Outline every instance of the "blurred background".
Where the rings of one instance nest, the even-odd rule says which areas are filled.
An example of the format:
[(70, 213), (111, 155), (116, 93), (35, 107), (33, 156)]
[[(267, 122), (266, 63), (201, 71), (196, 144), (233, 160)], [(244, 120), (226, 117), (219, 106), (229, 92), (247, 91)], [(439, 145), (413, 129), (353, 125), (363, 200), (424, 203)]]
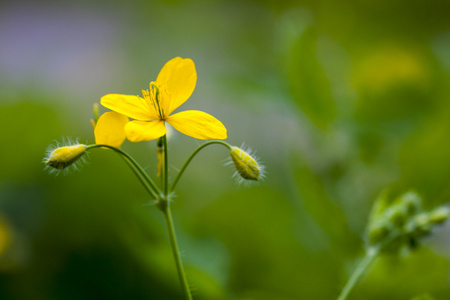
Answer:
[[(176, 56), (193, 58), (199, 76), (195, 92), (179, 110), (200, 109), (220, 119), (228, 129), (228, 144), (249, 146), (266, 166), (267, 178), (257, 185), (240, 186), (232, 179), (233, 167), (224, 165), (229, 153), (221, 146), (209, 146), (196, 157), (177, 186), (177, 196), (172, 206), (177, 234), (195, 299), (335, 299), (364, 253), (364, 233), (372, 202), (386, 186), (402, 191), (414, 188), (423, 198), (426, 209), (450, 202), (450, 4), (449, 0), (257, 1), (88, 1), (2, 1), (0, 9), (0, 299), (182, 299), (181, 292), (162, 214), (152, 205), (146, 192), (116, 153), (99, 149), (92, 150), (82, 170), (56, 176), (45, 171), (42, 162), (47, 146), (67, 138), (93, 144), (92, 105), (107, 93), (141, 94), (167, 61)], [(351, 294), (349, 299), (409, 299), (425, 293), (437, 299), (450, 299), (450, 224), (446, 224), (426, 239), (416, 251), (398, 256), (382, 256)], [(201, 142), (174, 131), (169, 146), (172, 177)], [(157, 171), (155, 142), (135, 143), (125, 142), (122, 148), (134, 156), (155, 179)]]

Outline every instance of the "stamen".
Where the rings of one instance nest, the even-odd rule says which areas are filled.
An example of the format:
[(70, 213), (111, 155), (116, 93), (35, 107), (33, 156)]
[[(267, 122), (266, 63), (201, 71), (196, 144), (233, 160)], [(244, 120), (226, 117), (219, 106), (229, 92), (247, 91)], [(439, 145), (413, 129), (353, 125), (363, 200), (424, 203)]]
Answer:
[[(154, 105), (151, 100), (149, 91), (147, 90), (142, 90), (143, 100), (138, 96), (137, 97), (150, 111), (151, 109), (151, 108), (152, 103), (154, 107)], [(156, 110), (156, 107), (155, 108)]]
[(160, 100), (159, 98), (160, 92), (158, 87), (155, 82), (151, 82), (150, 84), (151, 94), (151, 99), (152, 99), (155, 106), (155, 108), (159, 115), (160, 119), (164, 119), (164, 112), (160, 104)]

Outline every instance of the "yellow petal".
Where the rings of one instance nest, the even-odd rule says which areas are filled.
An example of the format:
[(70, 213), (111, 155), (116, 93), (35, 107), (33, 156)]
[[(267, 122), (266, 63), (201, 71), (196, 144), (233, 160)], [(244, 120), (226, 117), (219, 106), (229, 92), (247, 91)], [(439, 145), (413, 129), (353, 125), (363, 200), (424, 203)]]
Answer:
[(193, 92), (195, 88), (197, 79), (197, 75), (194, 63), (191, 59), (183, 59), (179, 57), (176, 57), (165, 64), (157, 78), (157, 85), (164, 85), (171, 99), (164, 99), (166, 103), (161, 103), (166, 110), (166, 115), (168, 115), (187, 100)]
[(166, 129), (163, 121), (156, 121), (149, 122), (141, 121), (131, 121), (125, 126), (125, 130), (128, 140), (132, 142), (136, 142), (147, 141), (151, 140), (156, 139), (166, 134)]
[(166, 121), (179, 131), (187, 135), (195, 138), (204, 140), (213, 139), (227, 139), (227, 131), (223, 124), (218, 120), (214, 117), (204, 112), (193, 110), (191, 111), (184, 111), (173, 115), (166, 118)]
[(120, 146), (124, 141), (126, 137), (124, 127), (129, 121), (127, 117), (123, 115), (116, 112), (105, 112), (99, 119), (95, 127), (94, 131), (96, 144), (104, 144), (116, 147), (120, 147)]
[(154, 112), (150, 110), (146, 101), (142, 98), (138, 96), (131, 95), (111, 94), (107, 94), (101, 98), (101, 104), (106, 107), (112, 110), (129, 117), (134, 119), (146, 121), (153, 120), (157, 118)]

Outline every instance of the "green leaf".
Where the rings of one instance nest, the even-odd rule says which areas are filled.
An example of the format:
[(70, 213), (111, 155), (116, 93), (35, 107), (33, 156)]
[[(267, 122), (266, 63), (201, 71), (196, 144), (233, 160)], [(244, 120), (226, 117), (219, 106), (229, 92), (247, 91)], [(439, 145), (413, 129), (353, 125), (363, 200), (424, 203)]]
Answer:
[(334, 119), (336, 115), (336, 106), (332, 95), (329, 81), (317, 56), (317, 48), (318, 32), (314, 27), (310, 27), (303, 32), (298, 40), (292, 47), (289, 59), (288, 78), (289, 89), (293, 98), (307, 116), (320, 128), (326, 128)]

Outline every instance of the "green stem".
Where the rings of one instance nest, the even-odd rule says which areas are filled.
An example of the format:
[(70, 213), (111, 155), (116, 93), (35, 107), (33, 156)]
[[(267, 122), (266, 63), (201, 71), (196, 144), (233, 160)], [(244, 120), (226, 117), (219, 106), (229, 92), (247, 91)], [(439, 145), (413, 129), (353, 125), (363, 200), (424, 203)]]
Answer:
[(192, 300), (191, 294), (185, 273), (181, 259), (174, 228), (170, 206), (169, 188), (168, 177), (168, 158), (167, 141), (167, 137), (163, 135), (162, 139), (163, 155), (162, 177), (163, 193), (163, 197), (159, 199), (158, 207), (163, 211), (165, 218), (168, 230), (170, 242), (178, 273), (178, 276), (186, 299)]
[(354, 287), (363, 274), (367, 271), (368, 268), (374, 260), (378, 255), (381, 247), (370, 247), (366, 252), (365, 256), (353, 273), (347, 282), (345, 286), (341, 292), (338, 298), (338, 300), (345, 300), (350, 292)]
[(196, 149), (189, 157), (178, 173), (176, 177), (171, 186), (170, 191), (173, 191), (179, 180), (187, 167), (191, 161), (196, 155), (198, 152), (207, 146), (214, 144), (220, 144), (226, 146), (231, 152), (231, 147), (228, 143), (221, 141), (211, 141), (203, 144)]
[(165, 216), (167, 226), (171, 245), (172, 246), (172, 250), (176, 264), (179, 279), (183, 289), (184, 294), (186, 299), (192, 300), (192, 296), (189, 287), (185, 273), (181, 259), (176, 237), (169, 203), (168, 202), (166, 208), (163, 212)]
[(166, 197), (168, 196), (168, 185), (169, 187), (168, 178), (168, 158), (167, 141), (167, 137), (165, 134), (162, 138), (163, 146), (163, 169), (162, 167), (163, 173), (163, 192)]
[(157, 199), (159, 194), (160, 194), (159, 190), (152, 180), (137, 162), (128, 154), (122, 150), (112, 146), (103, 144), (96, 144), (87, 146), (87, 150), (97, 148), (104, 147), (112, 150), (119, 154), (127, 160), (133, 171), (137, 175), (139, 180), (143, 183), (146, 182), (145, 187), (154, 198)]

